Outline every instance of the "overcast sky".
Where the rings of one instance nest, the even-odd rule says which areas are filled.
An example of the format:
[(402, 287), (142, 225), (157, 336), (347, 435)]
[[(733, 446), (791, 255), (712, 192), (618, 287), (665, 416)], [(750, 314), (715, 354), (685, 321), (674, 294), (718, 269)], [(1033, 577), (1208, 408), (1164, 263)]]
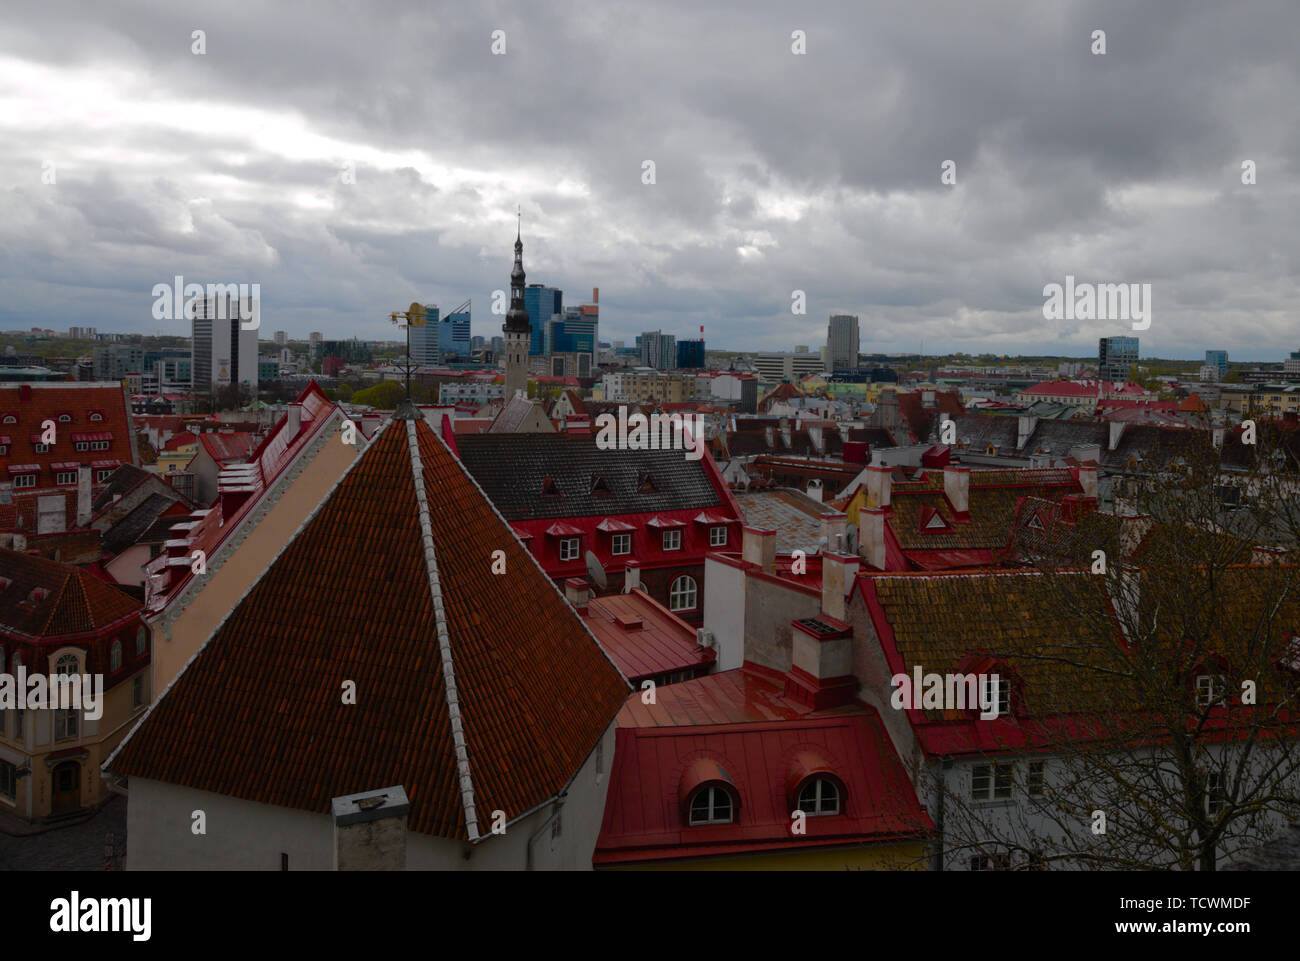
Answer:
[[(392, 339), (387, 314), (416, 300), (449, 308), (472, 297), (474, 334), (500, 333), (491, 292), (508, 286), (517, 203), (522, 207), (527, 280), (563, 288), (566, 303), (586, 302), (599, 286), (603, 341), (658, 328), (732, 350), (822, 345), (829, 313), (860, 314), (863, 351), (1095, 353), (1097, 336), (1132, 333), (1129, 321), (1045, 321), (1043, 287), (1052, 282), (1151, 283), (1153, 307), (1142, 355), (1192, 357), (1217, 346), (1239, 359), (1277, 359), (1299, 347), (1300, 174), (1300, 3), (1228, 2), (946, 2), (528, 3), (48, 2), (7, 4), (0, 29), (0, 329), (89, 325), (105, 330), (188, 333), (183, 322), (152, 319), (152, 286), (181, 274), (187, 281), (260, 283), (263, 330)], [(791, 314), (792, 291), (806, 292), (807, 314)], [(944, 160), (955, 162), (956, 186), (940, 183)], [(1095, 29), (1105, 30), (1106, 54), (1091, 53)], [(1242, 184), (1244, 160), (1255, 162), (1257, 184)], [(205, 30), (205, 54), (193, 54), (193, 30)], [(806, 54), (792, 53), (794, 30), (806, 35)], [(642, 183), (645, 160), (654, 161), (655, 184)], [(491, 52), (496, 30), (504, 31), (505, 54)]]

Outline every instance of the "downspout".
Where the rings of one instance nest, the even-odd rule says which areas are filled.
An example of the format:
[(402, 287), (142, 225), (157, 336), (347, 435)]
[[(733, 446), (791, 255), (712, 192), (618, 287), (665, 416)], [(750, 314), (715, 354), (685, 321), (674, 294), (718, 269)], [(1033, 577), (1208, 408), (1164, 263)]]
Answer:
[(567, 795), (567, 789), (557, 796), (553, 803), (553, 809), (551, 814), (530, 837), (527, 843), (526, 854), (526, 870), (530, 871), (534, 870), (533, 846), (538, 837), (546, 830), (559, 815), (565, 802)]

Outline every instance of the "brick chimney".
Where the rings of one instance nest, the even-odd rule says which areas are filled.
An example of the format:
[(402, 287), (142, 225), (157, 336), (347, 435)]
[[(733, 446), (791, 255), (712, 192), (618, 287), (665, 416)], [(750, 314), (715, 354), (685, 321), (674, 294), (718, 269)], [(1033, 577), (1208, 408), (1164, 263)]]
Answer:
[(80, 465), (78, 469), (77, 481), (76, 528), (83, 528), (88, 525), (92, 516), (92, 468), (87, 465)]
[(860, 560), (856, 555), (837, 552), (827, 552), (822, 555), (822, 610), (832, 617), (842, 621), (846, 619), (847, 601), (846, 596), (852, 586), (860, 565)]
[(332, 809), (334, 824), (334, 870), (406, 870), (407, 830), (409, 803), (402, 785), (382, 789), (332, 798)]
[(776, 531), (746, 526), (743, 528), (742, 549), (742, 559), (747, 562), (757, 564), (764, 572), (773, 573), (775, 568)]
[(847, 623), (824, 612), (814, 617), (792, 621), (792, 664), (785, 681), (785, 697), (817, 710), (821, 710), (850, 702), (855, 695), (857, 684), (853, 671), (853, 628)]
[(885, 530), (885, 511), (880, 508), (863, 507), (859, 513), (859, 540), (858, 553), (865, 563), (879, 570), (884, 570), (886, 565)]
[(564, 585), (566, 600), (578, 611), (586, 611), (590, 597), (590, 586), (586, 578), (572, 577), (565, 580)]
[(892, 479), (892, 469), (888, 467), (879, 467), (869, 466), (864, 469), (866, 473), (866, 507), (882, 508), (889, 506), (891, 501)]
[(961, 515), (969, 514), (969, 494), (970, 472), (969, 468), (946, 466), (944, 470), (944, 490), (954, 512)]

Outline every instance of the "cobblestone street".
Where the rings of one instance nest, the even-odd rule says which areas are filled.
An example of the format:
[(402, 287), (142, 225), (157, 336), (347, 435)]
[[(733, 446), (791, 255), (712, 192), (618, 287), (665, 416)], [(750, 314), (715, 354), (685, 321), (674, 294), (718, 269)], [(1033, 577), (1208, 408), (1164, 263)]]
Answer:
[[(100, 871), (104, 869), (106, 835), (111, 832), (119, 855), (125, 850), (126, 830), (126, 799), (116, 795), (89, 819), (82, 822), (33, 834), (15, 836), (4, 832), (11, 829), (9, 822), (0, 826), (0, 870), (83, 870)], [(120, 855), (113, 867), (120, 868)]]

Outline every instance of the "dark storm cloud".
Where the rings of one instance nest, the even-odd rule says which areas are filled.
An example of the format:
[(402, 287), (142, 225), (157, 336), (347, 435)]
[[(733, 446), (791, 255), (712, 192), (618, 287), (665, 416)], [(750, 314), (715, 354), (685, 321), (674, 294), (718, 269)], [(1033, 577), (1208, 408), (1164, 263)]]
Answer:
[[(490, 294), (507, 283), (515, 202), (523, 205), (528, 279), (562, 287), (572, 302), (601, 287), (603, 338), (629, 339), (644, 328), (705, 335), (716, 346), (775, 349), (823, 342), (829, 312), (859, 312), (871, 349), (1092, 352), (1097, 335), (1124, 333), (1123, 324), (1055, 325), (1042, 320), (1042, 285), (1064, 279), (1153, 283), (1155, 315), (1143, 352), (1190, 356), (1212, 345), (1263, 358), (1293, 347), (1297, 254), (1297, 9), (1286, 3), (926, 3), (720, 3), (434, 4), (100, 3), (30, 5), (0, 26), (0, 295), (0, 327), (84, 325), (89, 302), (102, 329), (152, 329), (150, 287), (175, 275), (261, 282), (266, 328), (389, 337), (386, 313), (414, 299), (451, 305), (473, 296), (475, 334), (496, 333)], [(1260, 165), (1257, 186), (1240, 184), (1243, 159)], [(794, 289), (807, 292), (808, 315), (789, 314)], [(956, 162), (957, 186), (939, 184), (942, 161)], [(1106, 56), (1088, 52), (1095, 28), (1107, 32)], [(192, 30), (206, 30), (207, 55), (190, 53)], [(794, 29), (806, 31), (807, 55), (790, 53)], [(505, 30), (506, 55), (490, 54), (492, 31)], [(41, 163), (56, 163), (57, 184), (41, 184)], [(656, 184), (642, 184), (642, 161), (655, 161)], [(339, 177), (350, 161), (357, 183)]]

